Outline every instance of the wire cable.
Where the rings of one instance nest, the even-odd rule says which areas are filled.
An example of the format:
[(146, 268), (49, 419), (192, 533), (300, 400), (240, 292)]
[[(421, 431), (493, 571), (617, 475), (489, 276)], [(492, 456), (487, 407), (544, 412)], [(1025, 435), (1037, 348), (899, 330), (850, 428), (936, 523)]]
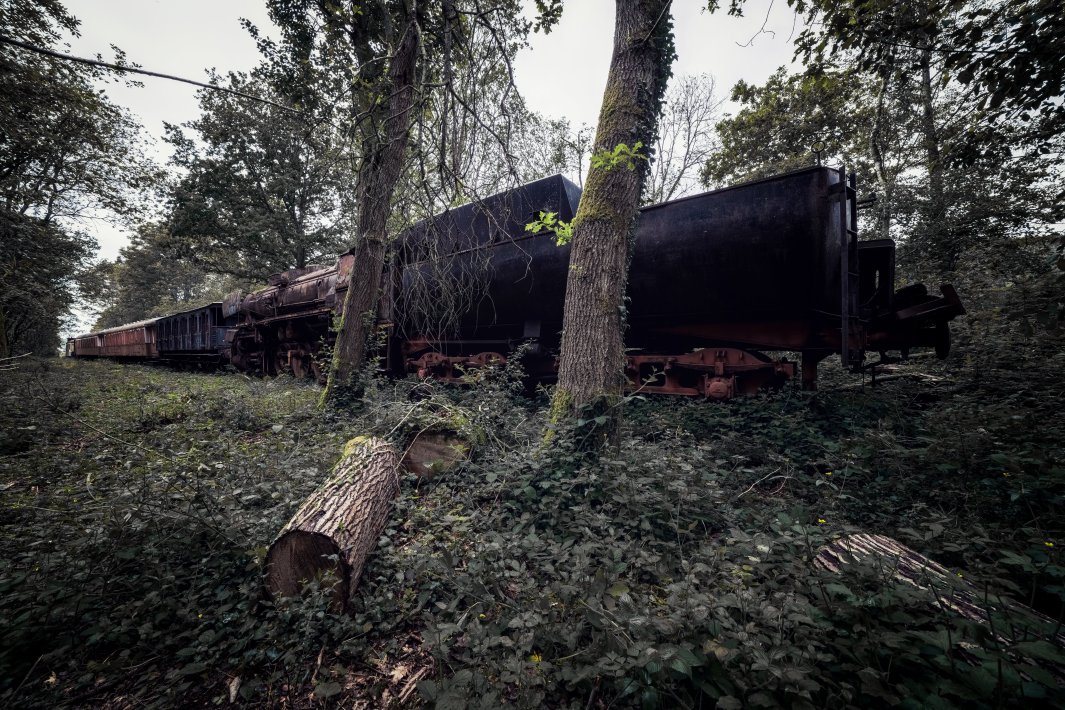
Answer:
[(7, 44), (40, 54), (62, 60), (110, 69), (121, 72), (138, 74), (158, 78), (185, 83), (207, 89), (221, 92), (272, 106), (297, 115), (304, 115), (300, 111), (273, 101), (242, 92), (237, 90), (213, 84), (209, 84), (185, 78), (153, 71), (70, 55), (34, 45), (0, 34), (0, 44)]

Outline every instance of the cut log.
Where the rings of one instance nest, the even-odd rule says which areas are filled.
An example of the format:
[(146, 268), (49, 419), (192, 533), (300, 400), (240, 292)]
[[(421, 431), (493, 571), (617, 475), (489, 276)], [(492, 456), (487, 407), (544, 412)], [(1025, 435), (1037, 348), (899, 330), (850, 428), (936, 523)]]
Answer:
[[(1060, 623), (1023, 604), (998, 596), (991, 596), (979, 590), (960, 574), (955, 574), (933, 560), (887, 536), (866, 534), (852, 534), (830, 543), (820, 550), (814, 565), (839, 575), (849, 566), (863, 563), (876, 565), (883, 570), (885, 577), (907, 583), (925, 591), (942, 608), (977, 623), (990, 626), (998, 641), (1007, 645), (1034, 638), (1045, 640), (1061, 649), (1065, 647), (1065, 634)], [(1056, 677), (1065, 678), (1065, 651), (1063, 661), (1045, 664)]]
[(308, 581), (331, 575), (335, 578), (334, 596), (339, 607), (345, 607), (357, 587), (366, 562), (386, 525), (393, 500), (399, 492), (401, 471), (408, 471), (421, 478), (449, 470), (469, 457), (471, 446), (462, 436), (450, 431), (422, 431), (410, 445), (402, 457), (392, 444), (372, 437), (358, 437), (348, 442), (329, 479), (308, 498), (271, 544), (266, 557), (267, 587), (273, 598), (297, 596)]
[(313, 493), (284, 527), (269, 549), (266, 557), (267, 587), (274, 598), (298, 595), (306, 582), (331, 573), (336, 579), (334, 594), (339, 606), (344, 607), (357, 587), (367, 558), (375, 546), (386, 524), (393, 500), (399, 491), (400, 456), (392, 445), (382, 440), (369, 437), (359, 437), (348, 442), (329, 479)]
[(416, 437), (403, 456), (402, 465), (404, 469), (420, 478), (428, 478), (447, 471), (469, 458), (471, 448), (469, 443), (457, 434), (450, 432), (424, 432)]

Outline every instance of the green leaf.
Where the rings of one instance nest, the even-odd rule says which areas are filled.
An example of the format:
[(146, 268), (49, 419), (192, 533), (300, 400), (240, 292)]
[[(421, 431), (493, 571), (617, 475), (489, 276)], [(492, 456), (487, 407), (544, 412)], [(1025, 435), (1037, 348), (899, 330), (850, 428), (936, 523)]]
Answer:
[(317, 684), (314, 690), (314, 695), (320, 698), (328, 698), (339, 694), (343, 689), (341, 684), (336, 682), (323, 682)]
[(1049, 661), (1065, 665), (1065, 653), (1055, 645), (1045, 640), (1022, 642), (1014, 645), (1011, 649), (1029, 657)]

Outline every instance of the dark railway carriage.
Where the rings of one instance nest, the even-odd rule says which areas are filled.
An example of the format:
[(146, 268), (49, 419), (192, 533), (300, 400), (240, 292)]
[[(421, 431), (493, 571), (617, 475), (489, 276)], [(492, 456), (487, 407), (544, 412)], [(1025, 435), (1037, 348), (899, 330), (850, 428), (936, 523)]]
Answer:
[(216, 302), (205, 306), (166, 316), (159, 319), (156, 325), (159, 355), (164, 359), (210, 363), (219, 361), (221, 352), (224, 348), (227, 329), (221, 302)]
[[(504, 350), (524, 339), (533, 340), (546, 349), (556, 348), (559, 338), (570, 247), (557, 247), (552, 233), (531, 234), (525, 226), (537, 220), (540, 212), (552, 212), (562, 221), (573, 220), (581, 190), (559, 174), (422, 221), (402, 235), (393, 277), (397, 336), (408, 343), (407, 349), (428, 348), (447, 356), (469, 355), (484, 350)], [(452, 294), (462, 294), (457, 301)]]

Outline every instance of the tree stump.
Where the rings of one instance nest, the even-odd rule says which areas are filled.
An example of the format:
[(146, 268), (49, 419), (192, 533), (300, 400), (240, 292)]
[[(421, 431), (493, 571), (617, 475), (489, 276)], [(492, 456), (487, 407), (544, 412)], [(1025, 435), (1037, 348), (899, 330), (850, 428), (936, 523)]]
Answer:
[(375, 546), (387, 522), (392, 502), (399, 490), (400, 455), (390, 443), (370, 437), (359, 437), (348, 442), (329, 479), (311, 495), (282, 530), (269, 549), (266, 558), (268, 589), (273, 597), (297, 596), (307, 581), (332, 572), (336, 577), (335, 597), (341, 606), (346, 605), (359, 582), (367, 557)]
[(421, 479), (427, 479), (450, 470), (462, 462), (469, 458), (471, 446), (467, 440), (452, 432), (424, 432), (416, 437), (405, 452), (401, 464), (404, 470), (414, 474)]

